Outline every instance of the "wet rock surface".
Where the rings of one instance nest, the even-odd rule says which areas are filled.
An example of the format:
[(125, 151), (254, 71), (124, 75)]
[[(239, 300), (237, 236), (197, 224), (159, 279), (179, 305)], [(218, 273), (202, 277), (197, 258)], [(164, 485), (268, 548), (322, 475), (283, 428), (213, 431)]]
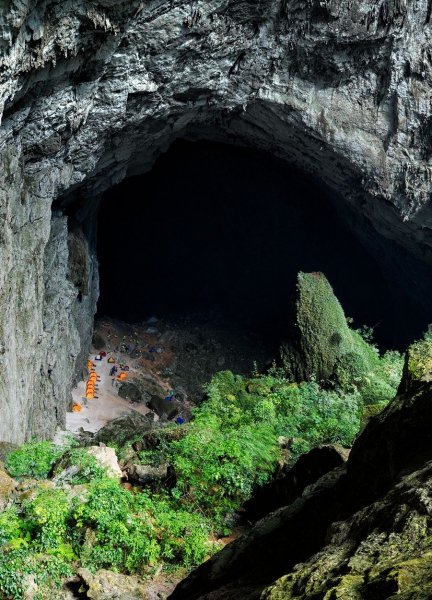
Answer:
[(319, 178), (339, 193), (341, 209), (392, 276), (404, 279), (419, 297), (429, 298), (427, 270), (405, 253), (431, 261), (430, 158), (430, 119), (428, 98), (431, 86), (430, 36), (430, 3), (426, 0), (411, 3), (368, 0), (313, 2), (238, 2), (200, 1), (193, 9), (182, 3), (76, 1), (69, 12), (63, 2), (40, 3), (12, 0), (4, 6), (0, 15), (1, 48), (0, 107), (2, 122), (0, 133), (1, 260), (0, 373), (0, 439), (19, 442), (32, 435), (51, 437), (57, 424), (63, 427), (72, 384), (82, 373), (90, 342), (98, 288), (97, 266), (94, 251), (94, 215), (101, 192), (128, 175), (148, 171), (159, 154), (178, 137), (223, 141), (267, 150)]

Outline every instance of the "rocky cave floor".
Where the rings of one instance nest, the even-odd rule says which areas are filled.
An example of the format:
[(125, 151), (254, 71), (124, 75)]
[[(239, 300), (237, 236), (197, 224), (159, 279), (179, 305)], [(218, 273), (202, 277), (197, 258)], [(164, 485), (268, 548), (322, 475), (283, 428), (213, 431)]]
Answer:
[[(272, 364), (272, 348), (256, 335), (226, 324), (214, 311), (160, 319), (153, 317), (142, 323), (130, 324), (109, 318), (102, 318), (96, 321), (92, 347), (89, 359), (93, 361), (100, 379), (95, 399), (85, 399), (86, 381), (80, 381), (73, 390), (73, 404), (82, 409), (67, 412), (66, 430), (74, 434), (87, 432), (95, 433), (113, 419), (134, 411), (144, 414), (153, 412), (156, 420), (163, 420), (181, 418), (186, 421), (190, 419), (191, 409), (203, 399), (206, 385), (217, 371), (228, 370), (241, 374), (250, 374), (254, 369), (262, 370)], [(123, 383), (116, 380), (121, 372), (120, 365), (126, 365), (130, 368)], [(103, 351), (108, 355), (99, 362), (94, 359)], [(109, 375), (113, 365), (119, 369), (114, 377)], [(169, 404), (165, 400), (171, 391), (174, 398)], [(115, 363), (107, 363), (110, 357), (114, 358)]]

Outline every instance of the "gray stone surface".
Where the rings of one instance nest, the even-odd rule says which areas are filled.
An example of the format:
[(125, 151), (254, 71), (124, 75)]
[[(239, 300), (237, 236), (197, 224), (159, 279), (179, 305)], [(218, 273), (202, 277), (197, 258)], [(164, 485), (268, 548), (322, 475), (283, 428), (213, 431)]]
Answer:
[[(431, 65), (430, 1), (424, 0), (327, 0), (323, 2), (312, 0), (199, 0), (193, 4), (180, 1), (96, 0), (5, 0), (0, 7), (0, 440), (19, 442), (32, 435), (51, 437), (57, 424), (63, 425), (72, 383), (81, 374), (90, 339), (98, 287), (94, 240), (94, 215), (101, 192), (128, 175), (145, 172), (175, 138), (208, 139), (265, 149), (320, 178), (339, 193), (340, 205), (368, 245), (372, 246), (393, 274), (425, 282), (401, 251), (400, 258), (387, 252), (391, 239), (422, 259), (430, 261), (432, 213), (430, 207), (432, 128), (430, 113)], [(69, 269), (68, 229), (82, 242), (84, 270)], [(68, 207), (69, 224), (61, 213)]]

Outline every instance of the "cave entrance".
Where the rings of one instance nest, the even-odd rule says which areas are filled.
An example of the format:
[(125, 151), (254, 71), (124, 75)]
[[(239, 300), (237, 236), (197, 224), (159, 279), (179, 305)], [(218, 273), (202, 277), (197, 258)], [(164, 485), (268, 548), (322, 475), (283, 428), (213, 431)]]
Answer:
[[(246, 366), (261, 357), (274, 355), (287, 327), (287, 310), (298, 271), (323, 271), (330, 281), (346, 312), (358, 326), (365, 324), (376, 327), (376, 338), (383, 347), (398, 347), (405, 343), (404, 333), (397, 324), (405, 307), (394, 302), (395, 295), (376, 262), (339, 217), (331, 201), (331, 193), (305, 175), (265, 153), (213, 143), (177, 141), (157, 161), (151, 171), (141, 176), (130, 177), (105, 193), (99, 214), (98, 231), (98, 254), (100, 265), (100, 295), (97, 318), (109, 317), (130, 323), (142, 322), (154, 316), (161, 320), (182, 322), (184, 327), (199, 328), (205, 333), (208, 326), (232, 337), (256, 336), (248, 348), (241, 351)], [(223, 340), (219, 340), (222, 369), (234, 366), (224, 362)]]

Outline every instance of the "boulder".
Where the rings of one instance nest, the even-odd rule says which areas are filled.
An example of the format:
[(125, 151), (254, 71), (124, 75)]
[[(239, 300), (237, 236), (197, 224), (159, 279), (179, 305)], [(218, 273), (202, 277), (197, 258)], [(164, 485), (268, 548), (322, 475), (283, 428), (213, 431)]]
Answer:
[(122, 384), (119, 389), (119, 396), (135, 403), (145, 403), (151, 400), (153, 395), (162, 396), (164, 392), (159, 383), (149, 376), (134, 376), (133, 378), (129, 379)]
[(87, 452), (96, 459), (97, 463), (106, 470), (108, 476), (120, 479), (122, 478), (123, 474), (119, 466), (116, 453), (114, 448), (103, 446), (92, 446), (87, 448)]
[(137, 577), (120, 574), (105, 570), (100, 570), (93, 574), (88, 569), (80, 569), (78, 573), (83, 583), (80, 592), (87, 595), (85, 597), (91, 600), (150, 600), (150, 596), (146, 593), (146, 585), (139, 581)]
[(57, 486), (53, 480), (46, 480), (26, 479), (18, 484), (17, 485), (16, 492), (19, 499), (21, 503), (34, 500), (38, 494), (42, 491), (53, 489)]
[(180, 410), (180, 406), (177, 401), (173, 400), (169, 401), (160, 397), (153, 395), (150, 400), (147, 404), (148, 408), (155, 412), (160, 418), (166, 417), (168, 419), (173, 419), (179, 414)]
[(166, 479), (168, 475), (168, 466), (165, 462), (160, 465), (155, 466), (136, 464), (132, 464), (127, 471), (129, 479), (139, 484), (144, 485), (156, 482), (160, 482)]
[(145, 398), (143, 393), (135, 383), (131, 381), (122, 384), (119, 389), (118, 394), (121, 397), (135, 403), (140, 403), (144, 402)]
[(132, 440), (139, 438), (147, 431), (152, 430), (154, 417), (153, 413), (143, 415), (135, 411), (133, 411), (111, 421), (97, 432), (93, 439), (93, 443), (114, 443), (121, 446)]
[(133, 447), (134, 451), (139, 452), (143, 450), (155, 450), (162, 446), (181, 439), (185, 436), (188, 430), (188, 426), (187, 425), (172, 427), (165, 427), (158, 421), (159, 427), (146, 432), (141, 439), (134, 442)]
[(106, 343), (105, 339), (100, 333), (96, 332), (94, 332), (92, 339), (92, 345), (94, 349), (98, 351), (102, 350), (106, 347)]

